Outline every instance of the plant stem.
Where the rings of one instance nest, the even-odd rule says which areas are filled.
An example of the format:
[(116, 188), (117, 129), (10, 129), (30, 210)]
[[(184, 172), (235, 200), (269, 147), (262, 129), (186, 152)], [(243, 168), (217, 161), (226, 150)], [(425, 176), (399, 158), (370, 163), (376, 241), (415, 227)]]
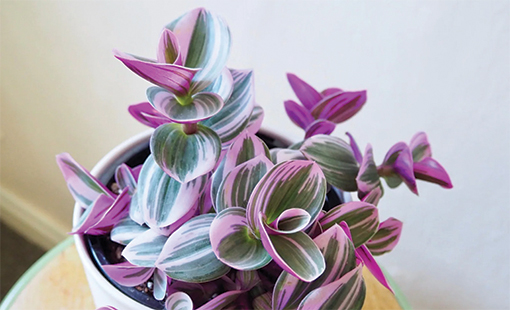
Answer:
[(198, 130), (198, 124), (196, 123), (184, 123), (183, 125), (182, 123), (184, 133), (187, 133), (185, 134), (190, 135), (196, 133)]

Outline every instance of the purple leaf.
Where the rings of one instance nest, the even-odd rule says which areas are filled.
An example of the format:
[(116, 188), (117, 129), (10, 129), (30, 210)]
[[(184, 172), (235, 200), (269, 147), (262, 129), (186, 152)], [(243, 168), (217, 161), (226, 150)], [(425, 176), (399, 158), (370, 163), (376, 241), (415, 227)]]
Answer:
[(129, 287), (133, 287), (141, 284), (149, 280), (152, 275), (154, 271), (154, 268), (144, 267), (140, 267), (132, 264), (128, 261), (120, 263), (109, 265), (102, 265), (101, 267), (110, 278), (119, 284), (125, 286)]
[(116, 168), (115, 175), (115, 181), (121, 190), (127, 188), (130, 196), (132, 196), (133, 195), (136, 188), (136, 185), (137, 181), (134, 175), (133, 171), (129, 166), (124, 163), (120, 165)]
[(315, 135), (321, 134), (328, 135), (332, 133), (335, 129), (336, 128), (336, 124), (327, 120), (316, 120), (307, 127), (306, 130), (305, 139), (306, 139)]
[(339, 88), (327, 88), (321, 92), (322, 98), (327, 97), (331, 95), (336, 94), (340, 92), (343, 92), (343, 90)]
[(102, 234), (105, 232), (110, 232), (114, 225), (124, 218), (129, 212), (129, 203), (131, 198), (129, 195), (128, 189), (124, 189), (116, 198), (110, 207), (106, 211), (98, 222), (91, 227), (91, 229), (87, 230), (86, 234)]
[(412, 152), (413, 156), (413, 161), (415, 162), (419, 162), (425, 158), (431, 157), (432, 155), (430, 144), (429, 144), (426, 133), (422, 132), (419, 132), (412, 137), (412, 138), (409, 146)]
[(381, 255), (385, 253), (390, 252), (398, 243), (401, 234), (403, 223), (395, 218), (390, 217), (386, 220), (380, 223), (377, 233), (366, 243), (367, 247), (373, 255)]
[(157, 58), (157, 63), (165, 63), (179, 65), (183, 64), (182, 60), (180, 56), (180, 49), (178, 39), (173, 32), (166, 28), (162, 31), (158, 47)]
[(284, 106), (287, 114), (294, 124), (298, 126), (303, 129), (306, 129), (314, 120), (309, 111), (299, 104), (292, 100), (288, 100), (284, 102)]
[(413, 169), (415, 178), (437, 184), (445, 188), (452, 188), (453, 186), (448, 174), (444, 168), (435, 160), (432, 158), (428, 157), (423, 159), (419, 162), (415, 162), (413, 165)]
[(375, 162), (373, 157), (372, 146), (368, 144), (365, 151), (356, 180), (358, 188), (358, 197), (361, 199), (374, 189), (380, 186), (380, 179)]
[(102, 306), (102, 307), (95, 309), (98, 310), (118, 310), (112, 306)]
[(307, 110), (311, 110), (322, 98), (322, 95), (319, 93), (311, 86), (292, 73), (288, 73), (287, 76), (289, 82), (294, 92), (300, 101)]
[(76, 202), (77, 202), (83, 207), (87, 207), (93, 203), (101, 194), (111, 198), (117, 197), (114, 193), (113, 193), (98, 180), (93, 176), (91, 175), (89, 171), (79, 164), (67, 153), (62, 153), (56, 156), (57, 163), (63, 175), (68, 187)]
[(145, 125), (154, 128), (156, 128), (163, 124), (172, 122), (171, 120), (159, 112), (148, 102), (143, 102), (135, 105), (130, 105), (128, 109), (129, 112), (136, 120)]
[(200, 69), (195, 69), (183, 67), (178, 65), (163, 63), (157, 63), (151, 60), (138, 57), (115, 50), (113, 52), (115, 57), (125, 64), (129, 69), (144, 79), (156, 85), (164, 88), (177, 96), (183, 96), (188, 93), (192, 79)]
[[(89, 206), (81, 216), (79, 221), (73, 229), (72, 234), (84, 234), (88, 232), (104, 215), (104, 214), (113, 203), (114, 199), (108, 196), (104, 195), (100, 195), (93, 203), (91, 206)], [(103, 234), (108, 232), (102, 232)]]
[(238, 298), (239, 296), (245, 292), (245, 290), (235, 290), (233, 291), (229, 291), (221, 294), (217, 296), (202, 306), (196, 309), (197, 310), (214, 310), (223, 309)]
[(346, 134), (349, 138), (350, 141), (350, 145), (352, 149), (354, 156), (360, 165), (362, 162), (363, 158), (359, 148), (355, 140), (352, 135), (348, 132), (346, 132)]
[(393, 291), (384, 274), (372, 255), (368, 249), (365, 245), (363, 245), (356, 249), (357, 254), (362, 258), (364, 264), (368, 269), (380, 283), (393, 293)]
[(397, 174), (401, 177), (404, 182), (412, 192), (418, 195), (417, 187), (416, 185), (416, 181), (413, 170), (413, 162), (412, 155), (410, 149), (407, 147), (401, 151), (398, 156), (393, 165), (393, 168)]
[(382, 186), (378, 186), (372, 190), (362, 198), (362, 201), (368, 203), (373, 204), (371, 205), (377, 206), (380, 199), (382, 198), (383, 194), (383, 190)]
[(346, 121), (358, 112), (362, 108), (366, 101), (366, 91), (360, 91), (356, 92), (342, 92), (331, 95), (323, 99), (313, 108), (312, 113), (315, 119), (326, 119), (337, 124)]

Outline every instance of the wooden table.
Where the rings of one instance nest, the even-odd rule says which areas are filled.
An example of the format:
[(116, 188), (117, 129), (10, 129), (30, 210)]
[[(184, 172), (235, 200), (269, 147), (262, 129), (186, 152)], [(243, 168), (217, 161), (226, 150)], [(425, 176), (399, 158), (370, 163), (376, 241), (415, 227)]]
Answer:
[[(72, 238), (69, 238), (51, 250), (38, 260), (16, 283), (0, 305), (0, 310), (92, 310), (97, 309), (94, 305), (85, 275)], [(386, 309), (410, 309), (407, 303), (400, 293), (395, 283), (390, 278), (389, 280), (396, 293), (396, 297), (382, 286), (367, 270), (363, 270), (367, 288), (367, 294), (363, 309), (381, 310)]]

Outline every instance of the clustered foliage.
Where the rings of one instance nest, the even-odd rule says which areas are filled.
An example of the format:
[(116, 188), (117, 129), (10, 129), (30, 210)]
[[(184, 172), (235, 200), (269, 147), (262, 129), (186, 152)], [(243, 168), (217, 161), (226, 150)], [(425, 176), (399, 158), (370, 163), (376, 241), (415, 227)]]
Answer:
[[(319, 92), (294, 74), (288, 74), (288, 80), (301, 104), (291, 100), (285, 102), (286, 112), (293, 122), (305, 131), (305, 139), (285, 149), (270, 149), (255, 134), (260, 128), (264, 111), (255, 104), (252, 71), (226, 68), (231, 41), (228, 27), (221, 18), (203, 9), (195, 9), (167, 25), (162, 32), (155, 61), (114, 50), (115, 57), (135, 73), (155, 85), (147, 90), (148, 101), (130, 106), (129, 111), (138, 121), (155, 129), (150, 140), (150, 155), (142, 166), (132, 167), (122, 164), (115, 172), (115, 189), (107, 188), (66, 153), (58, 155), (57, 160), (71, 193), (84, 212), (73, 230), (74, 234), (109, 235), (111, 240), (124, 246), (122, 253), (124, 262), (101, 266), (111, 279), (124, 286), (136, 286), (151, 280), (153, 297), (164, 302), (166, 309), (357, 309), (363, 305), (365, 290), (361, 269), (364, 265), (385, 287), (392, 290), (373, 256), (391, 251), (398, 242), (403, 223), (393, 217), (380, 222), (377, 205), (383, 194), (382, 177), (391, 189), (403, 183), (417, 194), (416, 179), (437, 183), (446, 188), (452, 187), (448, 174), (431, 156), (430, 146), (424, 133), (417, 133), (408, 144), (399, 142), (389, 150), (382, 164), (376, 166), (370, 143), (362, 154), (352, 136), (348, 133), (349, 143), (331, 135), (336, 125), (350, 118), (362, 108), (367, 100), (366, 91), (345, 91), (338, 88), (329, 88)], [(359, 199), (323, 209), (327, 192), (333, 188), (357, 193)]]

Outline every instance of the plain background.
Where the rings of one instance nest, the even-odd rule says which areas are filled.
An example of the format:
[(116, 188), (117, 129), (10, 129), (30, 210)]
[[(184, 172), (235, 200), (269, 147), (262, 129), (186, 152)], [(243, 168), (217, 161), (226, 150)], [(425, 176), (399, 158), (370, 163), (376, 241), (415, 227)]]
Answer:
[(418, 183), (419, 199), (404, 187), (388, 191), (380, 206), (381, 220), (393, 215), (405, 223), (399, 247), (379, 260), (393, 276), (415, 309), (509, 309), (510, 185), (510, 49), (510, 6), (508, 1), (348, 1), (61, 1), (1, 1), (1, 190), (36, 208), (37, 212), (63, 229), (69, 230), (73, 203), (54, 160), (55, 154), (66, 151), (89, 169), (111, 148), (145, 128), (129, 116), (126, 106), (145, 100), (145, 89), (149, 84), (133, 74), (111, 55), (112, 48), (154, 59), (160, 31), (164, 25), (192, 8), (203, 6), (224, 17), (230, 26), (233, 39), (229, 67), (255, 69), (256, 100), (267, 111), (264, 126), (296, 140), (304, 134), (285, 117), (283, 100), (295, 98), (286, 80), (285, 72), (293, 72), (319, 89), (338, 87), (348, 90), (368, 89), (368, 103), (357, 116), (337, 127), (335, 134), (341, 137), (349, 130), (363, 149), (370, 142), (374, 149), (376, 162), (380, 163), (389, 147), (399, 141), (408, 141), (417, 131), (427, 131), (435, 157), (450, 173), (455, 188), (449, 191), (425, 182)]

